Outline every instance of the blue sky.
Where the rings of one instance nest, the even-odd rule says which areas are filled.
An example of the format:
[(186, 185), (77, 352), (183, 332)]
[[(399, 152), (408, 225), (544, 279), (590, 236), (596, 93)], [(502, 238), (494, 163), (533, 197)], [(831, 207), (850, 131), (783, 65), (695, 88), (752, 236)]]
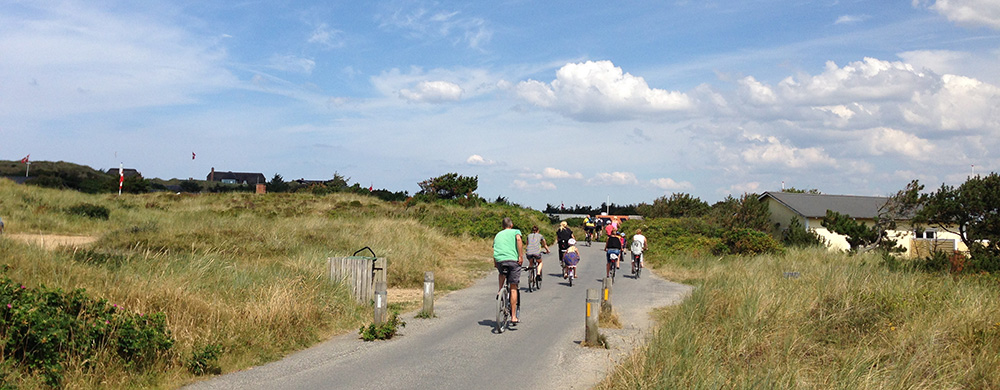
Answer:
[(0, 159), (64, 160), (106, 169), (122, 163), (154, 178), (204, 178), (210, 169), (280, 174), (286, 179), (329, 179), (336, 172), (366, 186), (415, 192), (419, 181), (450, 172), (479, 177), (479, 194), (491, 200), (500, 195), (525, 206), (647, 202), (679, 191), (713, 203), (731, 195), (793, 187), (834, 194), (889, 195), (916, 178), (930, 186), (961, 183), (970, 174), (1000, 171), (1000, 3), (994, 0), (802, 1), (459, 2), (223, 1), (34, 1), (0, 0)]

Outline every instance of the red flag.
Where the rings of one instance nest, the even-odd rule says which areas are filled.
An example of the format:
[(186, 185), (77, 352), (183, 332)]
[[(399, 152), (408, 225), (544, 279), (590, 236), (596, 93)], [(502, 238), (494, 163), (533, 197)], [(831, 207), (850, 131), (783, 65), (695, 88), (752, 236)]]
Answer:
[(192, 160), (194, 160), (196, 156), (196, 155), (193, 151), (192, 153)]
[(374, 191), (373, 190), (373, 186), (370, 186), (369, 189), (370, 192)]
[(28, 155), (22, 159), (21, 158), (21, 163), (28, 163), (29, 161), (30, 154)]

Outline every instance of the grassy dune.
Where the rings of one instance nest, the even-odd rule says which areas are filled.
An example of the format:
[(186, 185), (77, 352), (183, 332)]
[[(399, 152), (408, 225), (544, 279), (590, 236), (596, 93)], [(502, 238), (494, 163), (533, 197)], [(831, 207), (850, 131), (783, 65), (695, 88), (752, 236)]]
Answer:
[[(851, 256), (820, 250), (793, 250), (783, 257), (764, 256), (749, 258), (665, 259), (660, 272), (698, 286), (693, 295), (682, 304), (659, 312), (660, 325), (649, 344), (629, 358), (599, 385), (599, 389), (728, 388), (902, 389), (997, 388), (1000, 383), (1000, 302), (997, 298), (998, 278), (988, 275), (958, 278), (945, 275), (888, 271), (875, 256)], [(787, 277), (785, 272), (799, 272), (799, 277)]]
[[(214, 343), (225, 350), (219, 362), (225, 372), (272, 360), (336, 334), (355, 331), (370, 319), (369, 308), (354, 303), (345, 290), (325, 278), (325, 258), (348, 255), (367, 245), (378, 255), (389, 259), (389, 287), (420, 287), (424, 271), (434, 271), (437, 289), (460, 289), (491, 268), (490, 241), (461, 232), (480, 228), (459, 223), (477, 220), (470, 215), (485, 215), (482, 229), (499, 229), (499, 215), (510, 214), (523, 225), (547, 222), (541, 214), (497, 206), (469, 209), (446, 205), (417, 205), (410, 208), (364, 196), (337, 194), (319, 197), (311, 194), (225, 194), (197, 195), (153, 194), (124, 196), (92, 195), (17, 185), (0, 179), (0, 212), (9, 233), (90, 235), (99, 239), (86, 247), (49, 250), (9, 239), (0, 239), (0, 263), (8, 266), (5, 276), (31, 287), (44, 285), (68, 290), (83, 288), (92, 296), (105, 299), (138, 313), (164, 312), (176, 343), (171, 357), (153, 369), (134, 373), (112, 362), (68, 365), (65, 383), (69, 388), (170, 387), (193, 379), (182, 365), (192, 352)], [(65, 211), (79, 204), (93, 204), (111, 210), (107, 220), (71, 215)], [(38, 379), (25, 372), (5, 372), (6, 376), (31, 389)]]

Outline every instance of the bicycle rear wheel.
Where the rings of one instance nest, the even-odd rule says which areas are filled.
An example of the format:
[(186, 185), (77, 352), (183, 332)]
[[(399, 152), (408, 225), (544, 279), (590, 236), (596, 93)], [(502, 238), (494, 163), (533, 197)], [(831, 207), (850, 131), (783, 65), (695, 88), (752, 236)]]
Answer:
[(498, 334), (503, 333), (509, 320), (509, 301), (510, 297), (509, 293), (509, 289), (505, 286), (498, 295), (497, 302), (497, 310), (496, 315), (495, 330)]

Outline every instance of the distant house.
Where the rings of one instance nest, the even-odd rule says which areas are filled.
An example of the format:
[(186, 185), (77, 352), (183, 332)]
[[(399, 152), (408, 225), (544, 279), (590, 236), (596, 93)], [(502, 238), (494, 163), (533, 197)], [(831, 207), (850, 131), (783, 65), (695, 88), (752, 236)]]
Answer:
[[(881, 208), (887, 204), (890, 198), (884, 197), (816, 194), (778, 192), (765, 192), (758, 199), (767, 203), (770, 213), (770, 221), (777, 231), (785, 231), (794, 217), (807, 230), (811, 230), (824, 238), (831, 249), (848, 250), (850, 246), (844, 236), (834, 233), (823, 227), (821, 223), (828, 210), (849, 216), (858, 221), (872, 225)], [(907, 220), (897, 221), (897, 230), (888, 232), (889, 238), (895, 239), (898, 245), (906, 249), (905, 255), (913, 257), (922, 257), (928, 255), (930, 251), (968, 251), (958, 235), (939, 229), (927, 227), (918, 232)]]
[(267, 181), (264, 175), (261, 173), (233, 172), (229, 171), (224, 172), (216, 171), (213, 167), (207, 177), (207, 181), (212, 182), (219, 182), (229, 184), (241, 184), (248, 185), (265, 184)]
[[(129, 168), (124, 168), (121, 174), (126, 178), (130, 178), (135, 176), (142, 177), (141, 173), (135, 169)], [(111, 168), (107, 170), (107, 174), (112, 175), (117, 177), (120, 176), (119, 168)]]

